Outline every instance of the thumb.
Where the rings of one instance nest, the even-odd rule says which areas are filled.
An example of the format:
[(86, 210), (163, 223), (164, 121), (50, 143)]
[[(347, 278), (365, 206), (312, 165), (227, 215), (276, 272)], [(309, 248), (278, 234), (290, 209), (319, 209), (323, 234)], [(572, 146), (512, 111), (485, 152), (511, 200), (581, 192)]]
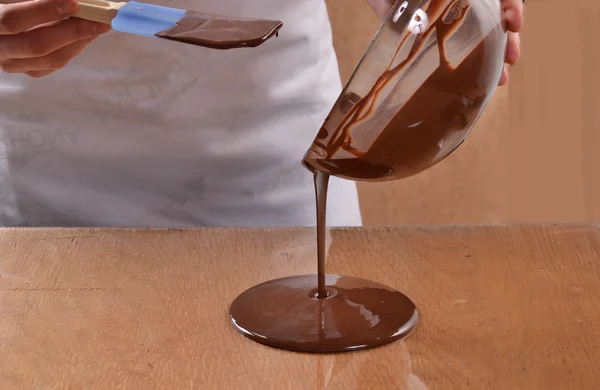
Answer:
[(61, 20), (73, 15), (78, 11), (79, 7), (76, 0), (29, 0), (27, 1), (19, 2), (8, 4), (0, 4), (0, 35), (7, 35), (18, 34), (40, 25)]

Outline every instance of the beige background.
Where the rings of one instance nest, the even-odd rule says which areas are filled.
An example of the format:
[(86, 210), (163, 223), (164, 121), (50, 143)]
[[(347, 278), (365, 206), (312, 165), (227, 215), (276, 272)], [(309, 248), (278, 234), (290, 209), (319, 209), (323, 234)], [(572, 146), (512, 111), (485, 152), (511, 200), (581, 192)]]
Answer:
[[(511, 69), (510, 85), (499, 90), (472, 134), (459, 151), (431, 170), (409, 179), (393, 183), (361, 185), (360, 192), (365, 225), (494, 224), (517, 222), (588, 222), (600, 220), (600, 73), (600, 45), (596, 41), (600, 36), (600, 0), (527, 0), (525, 26), (522, 36), (522, 56), (519, 64)], [(334, 39), (343, 80), (348, 78), (379, 24), (364, 0), (327, 0), (334, 30)]]

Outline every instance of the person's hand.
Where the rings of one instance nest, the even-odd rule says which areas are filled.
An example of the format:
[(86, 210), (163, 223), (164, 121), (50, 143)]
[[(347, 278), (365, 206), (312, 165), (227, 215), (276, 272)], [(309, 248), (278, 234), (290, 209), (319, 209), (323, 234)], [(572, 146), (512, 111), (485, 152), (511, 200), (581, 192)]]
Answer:
[(0, 0), (0, 70), (9, 73), (23, 73), (35, 78), (46, 76), (65, 66), (74, 57), (78, 54), (91, 42), (101, 34), (110, 30), (109, 25), (71, 18), (78, 10), (78, 4), (76, 0), (30, 0), (26, 1), (16, 0)]
[(503, 20), (505, 27), (508, 32), (508, 41), (505, 56), (505, 64), (502, 76), (499, 85), (501, 86), (506, 84), (509, 78), (507, 66), (516, 64), (520, 56), (520, 38), (519, 33), (522, 29), (524, 20), (523, 15), (523, 0), (502, 0), (503, 14)]
[[(505, 27), (508, 32), (508, 42), (505, 55), (505, 65), (499, 85), (501, 86), (507, 83), (509, 78), (508, 73), (508, 65), (512, 65), (516, 64), (520, 56), (520, 42), (519, 33), (523, 25), (523, 0), (501, 0), (503, 12), (503, 20)], [(379, 18), (384, 19), (392, 6), (396, 0), (368, 0), (368, 2)]]

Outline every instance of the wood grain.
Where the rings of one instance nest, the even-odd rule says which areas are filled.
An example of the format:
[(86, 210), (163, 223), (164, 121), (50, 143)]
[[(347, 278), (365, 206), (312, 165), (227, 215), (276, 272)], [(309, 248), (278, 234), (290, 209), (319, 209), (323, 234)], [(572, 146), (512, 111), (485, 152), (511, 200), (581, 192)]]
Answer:
[(90, 230), (86, 229), (0, 229), (0, 389), (141, 389), (166, 388), (223, 389), (544, 389), (600, 389), (600, 306), (600, 226), (524, 226), (520, 227), (347, 229), (333, 230), (329, 272), (366, 277), (392, 286), (408, 294), (419, 306), (423, 318), (415, 333), (403, 342), (376, 350), (340, 355), (317, 356), (273, 350), (245, 339), (228, 323), (227, 306), (242, 290), (268, 279), (316, 270), (313, 229)]

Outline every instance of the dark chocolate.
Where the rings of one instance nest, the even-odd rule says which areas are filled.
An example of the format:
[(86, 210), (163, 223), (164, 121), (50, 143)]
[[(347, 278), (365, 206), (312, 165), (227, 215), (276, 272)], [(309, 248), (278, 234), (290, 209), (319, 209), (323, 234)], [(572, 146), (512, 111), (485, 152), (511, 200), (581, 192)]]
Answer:
[(244, 335), (257, 342), (273, 347), (295, 351), (327, 353), (346, 352), (377, 347), (390, 343), (405, 336), (413, 330), (418, 320), (418, 313), (413, 302), (403, 294), (388, 287), (371, 281), (347, 276), (327, 275), (327, 298), (317, 298), (317, 275), (302, 275), (270, 281), (252, 288), (241, 294), (231, 305), (230, 315), (235, 326)]
[(282, 25), (281, 21), (253, 19), (230, 18), (192, 11), (187, 11), (185, 16), (172, 28), (160, 32), (155, 35), (162, 38), (192, 44), (209, 48), (225, 50), (230, 49), (248, 47), (257, 47), (273, 36), (277, 35)]
[(367, 280), (346, 276), (326, 275), (326, 205), (329, 174), (317, 172), (314, 179), (317, 209), (317, 245), (318, 275), (305, 275), (273, 280), (254, 287), (241, 294), (231, 305), (230, 316), (233, 323), (240, 332), (254, 341), (273, 347), (295, 351), (328, 353), (343, 352), (372, 348), (390, 343), (409, 334), (417, 324), (418, 312), (413, 302), (403, 294), (383, 285)]
[(318, 277), (318, 289), (317, 287), (318, 298), (326, 298), (326, 288), (325, 284), (327, 247), (326, 242), (326, 222), (327, 196), (329, 179), (329, 175), (321, 172), (314, 173), (314, 180), (316, 204), (317, 232), (317, 247)]

